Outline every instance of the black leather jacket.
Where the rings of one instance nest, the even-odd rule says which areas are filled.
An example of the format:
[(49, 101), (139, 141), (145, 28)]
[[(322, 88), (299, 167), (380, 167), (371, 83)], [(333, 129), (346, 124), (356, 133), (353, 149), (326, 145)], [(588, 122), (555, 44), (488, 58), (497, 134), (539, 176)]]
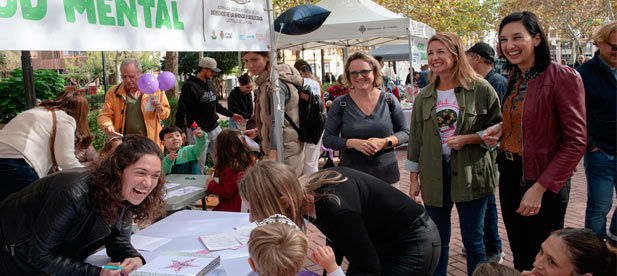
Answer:
[(99, 214), (96, 204), (90, 198), (91, 185), (89, 169), (77, 169), (54, 174), (41, 179), (18, 192), (13, 194), (0, 203), (0, 243), (4, 262), (0, 268), (0, 274), (15, 275), (36, 275), (42, 273), (56, 275), (100, 275), (100, 268), (83, 262), (84, 259), (103, 245), (111, 259), (118, 262), (130, 257), (140, 257), (145, 264), (145, 259), (130, 244), (131, 223), (122, 223), (121, 219), (114, 225), (107, 225)]

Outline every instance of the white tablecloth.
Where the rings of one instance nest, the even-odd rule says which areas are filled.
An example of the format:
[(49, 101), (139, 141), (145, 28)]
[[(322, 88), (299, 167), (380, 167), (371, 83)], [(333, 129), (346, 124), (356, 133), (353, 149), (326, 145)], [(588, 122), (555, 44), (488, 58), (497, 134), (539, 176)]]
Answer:
[[(147, 261), (153, 259), (165, 251), (180, 251), (193, 252), (206, 249), (199, 239), (199, 236), (216, 234), (225, 232), (232, 231), (234, 226), (240, 226), (249, 224), (249, 213), (223, 212), (185, 210), (179, 211), (136, 233), (138, 235), (168, 238), (173, 240), (151, 252), (140, 252)], [(220, 276), (224, 275), (233, 276), (255, 275), (252, 271), (247, 260), (249, 256), (247, 246), (234, 250), (228, 250), (214, 251), (209, 253), (221, 256), (221, 264), (207, 274), (213, 276), (215, 275)], [(86, 262), (96, 265), (103, 265), (111, 261), (104, 249), (86, 258)]]

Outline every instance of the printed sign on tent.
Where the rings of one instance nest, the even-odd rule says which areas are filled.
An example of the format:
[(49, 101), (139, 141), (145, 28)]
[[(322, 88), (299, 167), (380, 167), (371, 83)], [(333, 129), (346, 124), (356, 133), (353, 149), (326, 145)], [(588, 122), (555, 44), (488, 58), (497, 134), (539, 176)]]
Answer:
[(270, 51), (270, 36), (268, 20), (268, 15), (265, 11), (266, 4), (266, 0), (207, 0), (205, 3), (205, 23), (204, 27), (206, 40), (206, 47), (212, 51), (236, 51), (235, 49), (246, 51)]
[(0, 40), (0, 50), (58, 50), (111, 51), (243, 51), (247, 50), (262, 51), (269, 51), (269, 29), (267, 13), (265, 12), (266, 0), (81, 0), (51, 1), (47, 0), (29, 1), (5, 0), (0, 2), (0, 28), (7, 39)]

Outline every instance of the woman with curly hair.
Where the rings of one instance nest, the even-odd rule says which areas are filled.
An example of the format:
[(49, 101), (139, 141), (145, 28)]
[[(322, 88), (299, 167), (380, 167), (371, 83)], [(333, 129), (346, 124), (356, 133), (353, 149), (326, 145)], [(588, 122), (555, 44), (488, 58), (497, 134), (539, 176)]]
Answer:
[[(130, 242), (132, 220), (142, 221), (156, 218), (165, 210), (163, 196), (164, 179), (161, 173), (161, 164), (162, 154), (157, 144), (147, 138), (139, 136), (127, 136), (113, 154), (103, 160), (93, 170), (83, 169), (66, 170), (41, 179), (18, 192), (7, 197), (0, 205), (0, 275), (38, 275), (42, 274), (61, 275), (127, 275), (144, 264), (145, 260), (133, 247)], [(105, 269), (82, 262), (85, 258), (99, 249), (103, 244), (113, 263), (107, 265), (124, 267), (120, 270)]]

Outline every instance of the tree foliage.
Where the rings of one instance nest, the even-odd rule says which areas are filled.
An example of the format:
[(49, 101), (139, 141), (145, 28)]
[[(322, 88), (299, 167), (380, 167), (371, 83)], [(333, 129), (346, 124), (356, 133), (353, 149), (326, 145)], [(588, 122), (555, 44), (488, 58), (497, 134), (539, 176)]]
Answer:
[[(82, 86), (98, 79), (102, 81), (103, 77), (102, 53), (98, 51), (94, 52), (87, 52), (87, 58), (85, 62), (83, 62), (74, 57), (65, 61), (66, 63), (67, 76), (69, 80)], [(162, 54), (159, 52), (105, 52), (106, 60), (106, 70), (109, 76), (116, 74), (116, 60), (121, 63), (126, 58), (135, 58), (141, 63), (143, 72), (145, 73), (149, 73), (160, 70), (161, 66), (160, 60)]]
[(450, 32), (459, 34), (463, 40), (471, 41), (475, 41), (482, 37), (487, 36), (494, 27), (498, 19), (495, 12), (504, 0), (486, 0), (482, 1), (472, 0), (443, 0), (421, 1), (377, 0), (373, 1), (394, 12), (410, 18), (416, 21), (424, 23), (432, 27), (438, 32)]
[(575, 1), (567, 0), (511, 0), (503, 3), (497, 11), (501, 19), (514, 11), (528, 10), (536, 14), (541, 21), (546, 33), (551, 29), (556, 30), (559, 37), (571, 40), (575, 51), (571, 57), (573, 62), (582, 49), (581, 45), (590, 41), (592, 33), (604, 21), (608, 14), (607, 1), (603, 0), (579, 0)]
[[(237, 52), (204, 52), (203, 55), (205, 57), (211, 57), (217, 61), (217, 67), (222, 71), (216, 76), (223, 76), (221, 75), (231, 74), (237, 70), (238, 62)], [(199, 57), (199, 52), (179, 52), (178, 59), (178, 74), (183, 75), (191, 75), (196, 73), (198, 65)], [(165, 59), (163, 59), (164, 64)]]
[(4, 55), (4, 64), (0, 64), (0, 73), (7, 74), (13, 71), (14, 69), (21, 68), (21, 55), (20, 51), (1, 51), (2, 55)]
[[(18, 114), (26, 109), (26, 101), (24, 92), (23, 75), (21, 69), (17, 69), (11, 72), (11, 77), (0, 82), (0, 123), (6, 123)], [(34, 85), (36, 96), (39, 99), (43, 100), (55, 98), (57, 94), (64, 90), (65, 81), (64, 77), (52, 70), (44, 69), (39, 69), (34, 72)]]
[(314, 4), (320, 1), (312, 0), (289, 0), (285, 1), (281, 0), (273, 0), (272, 2), (273, 8), (275, 12), (275, 16), (279, 15), (286, 10), (293, 7), (305, 4)]

